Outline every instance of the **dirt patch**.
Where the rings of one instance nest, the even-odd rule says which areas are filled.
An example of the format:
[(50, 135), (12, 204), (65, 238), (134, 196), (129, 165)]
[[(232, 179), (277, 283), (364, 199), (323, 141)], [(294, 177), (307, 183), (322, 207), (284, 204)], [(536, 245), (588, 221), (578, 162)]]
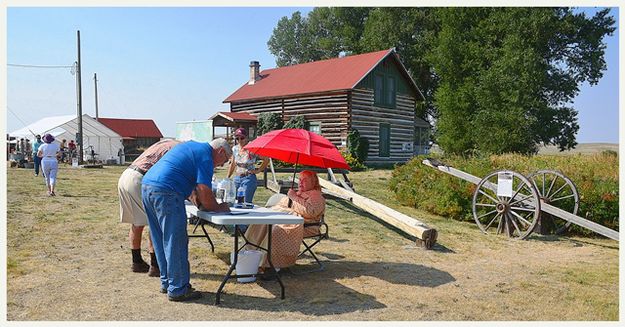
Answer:
[[(209, 232), (216, 245), (215, 254), (211, 252), (206, 239), (190, 238), (191, 282), (204, 296), (194, 303), (172, 303), (160, 292), (158, 279), (130, 272), (130, 252), (127, 242), (128, 225), (119, 224), (116, 182), (123, 169), (119, 167), (89, 170), (62, 167), (57, 197), (47, 198), (42, 180), (33, 176), (30, 170), (8, 168), (7, 251), (7, 318), (11, 320), (375, 320), (618, 320), (618, 242), (602, 239), (535, 236), (526, 241), (513, 241), (502, 236), (482, 234), (474, 224), (457, 222), (398, 205), (385, 185), (391, 171), (383, 170), (349, 174), (357, 191), (427, 223), (439, 231), (439, 241), (432, 251), (415, 246), (414, 240), (342, 200), (328, 199), (327, 219), (331, 237), (315, 249), (327, 266), (325, 271), (299, 276), (284, 273), (286, 300), (279, 300), (279, 288), (275, 282), (260, 282), (249, 284), (227, 283), (220, 307), (214, 305), (215, 293), (227, 268), (226, 262), (232, 245), (229, 235), (209, 228)], [(259, 186), (255, 203), (264, 203), (271, 193)], [(308, 267), (311, 260), (303, 259), (296, 268)]]

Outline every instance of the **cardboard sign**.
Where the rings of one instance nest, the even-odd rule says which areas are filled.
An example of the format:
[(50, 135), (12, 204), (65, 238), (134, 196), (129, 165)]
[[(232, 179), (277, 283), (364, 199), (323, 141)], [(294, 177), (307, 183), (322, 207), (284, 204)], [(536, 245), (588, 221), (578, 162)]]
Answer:
[(497, 196), (499, 196), (512, 197), (513, 181), (513, 174), (510, 172), (499, 172), (498, 175), (497, 192)]

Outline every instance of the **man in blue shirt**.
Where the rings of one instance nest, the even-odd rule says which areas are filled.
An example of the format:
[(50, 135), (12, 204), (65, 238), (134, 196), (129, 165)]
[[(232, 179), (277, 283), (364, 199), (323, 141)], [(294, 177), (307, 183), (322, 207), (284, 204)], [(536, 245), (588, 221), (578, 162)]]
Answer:
[(142, 183), (142, 200), (148, 219), (148, 223), (155, 253), (160, 271), (161, 287), (161, 293), (167, 293), (170, 301), (183, 301), (201, 298), (201, 293), (194, 290), (189, 283), (190, 273), (188, 258), (188, 243), (186, 213), (184, 201), (189, 197), (195, 188), (198, 201), (206, 210), (226, 212), (230, 210), (227, 203), (218, 204), (212, 192), (212, 179), (214, 167), (218, 167), (224, 165), (232, 155), (231, 149), (225, 138), (214, 139), (210, 144), (190, 141), (179, 144), (164, 155), (155, 165), (150, 168), (143, 178)]
[(43, 144), (43, 140), (42, 142), (41, 137), (38, 133), (36, 136), (36, 141), (33, 143), (32, 148), (32, 154), (34, 162), (35, 177), (36, 176), (38, 176), (42, 158), (38, 157), (37, 155), (39, 147)]

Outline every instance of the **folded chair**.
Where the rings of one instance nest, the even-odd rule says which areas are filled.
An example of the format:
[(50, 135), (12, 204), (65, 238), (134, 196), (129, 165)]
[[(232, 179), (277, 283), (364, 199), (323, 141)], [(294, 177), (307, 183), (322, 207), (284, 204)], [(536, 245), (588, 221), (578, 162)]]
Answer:
[[(290, 269), (292, 273), (297, 275), (312, 272), (322, 271), (325, 267), (313, 251), (312, 249), (315, 245), (319, 244), (322, 239), (328, 239), (328, 226), (324, 220), (323, 214), (320, 221), (312, 223), (304, 223), (304, 236), (302, 242), (305, 249), (299, 253), (298, 258), (302, 256), (306, 253), (309, 253), (315, 260), (319, 267), (311, 270), (303, 271), (297, 271)], [(266, 203), (266, 208), (277, 204), (282, 198), (287, 196), (284, 194), (278, 193), (271, 196)]]

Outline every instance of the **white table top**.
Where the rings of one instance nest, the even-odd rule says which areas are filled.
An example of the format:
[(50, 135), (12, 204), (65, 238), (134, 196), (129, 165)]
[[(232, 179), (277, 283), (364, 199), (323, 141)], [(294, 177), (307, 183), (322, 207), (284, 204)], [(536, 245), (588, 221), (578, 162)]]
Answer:
[(302, 217), (281, 212), (273, 211), (267, 208), (256, 206), (252, 209), (234, 208), (230, 208), (231, 212), (236, 213), (243, 212), (247, 214), (235, 214), (214, 212), (202, 211), (198, 209), (195, 205), (188, 203), (186, 205), (186, 212), (212, 223), (222, 225), (238, 225), (243, 224), (247, 225), (256, 224), (303, 224), (304, 220)]

